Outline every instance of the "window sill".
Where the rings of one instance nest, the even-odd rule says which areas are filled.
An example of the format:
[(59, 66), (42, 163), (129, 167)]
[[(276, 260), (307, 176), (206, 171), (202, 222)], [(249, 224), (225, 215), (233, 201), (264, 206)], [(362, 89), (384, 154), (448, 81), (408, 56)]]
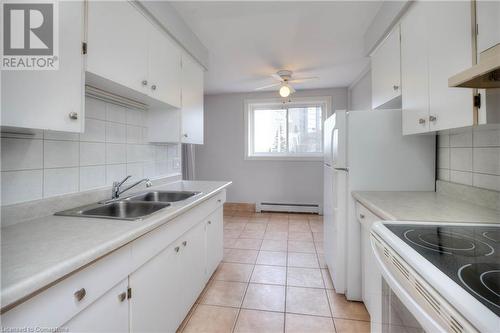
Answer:
[(248, 156), (249, 155), (245, 156), (245, 160), (249, 160), (274, 161), (307, 161), (322, 162), (323, 160), (323, 155), (317, 156), (289, 156), (291, 155), (285, 156), (276, 156), (256, 155), (252, 155)]

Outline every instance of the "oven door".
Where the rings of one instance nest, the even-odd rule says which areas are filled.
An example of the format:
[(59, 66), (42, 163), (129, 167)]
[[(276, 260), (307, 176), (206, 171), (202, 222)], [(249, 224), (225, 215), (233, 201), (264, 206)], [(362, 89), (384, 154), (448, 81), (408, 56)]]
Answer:
[(384, 333), (416, 333), (425, 332), (422, 327), (413, 315), (400, 300), (397, 295), (388, 284), (384, 277), (382, 278), (381, 287), (382, 296), (381, 299), (381, 315), (379, 329)]

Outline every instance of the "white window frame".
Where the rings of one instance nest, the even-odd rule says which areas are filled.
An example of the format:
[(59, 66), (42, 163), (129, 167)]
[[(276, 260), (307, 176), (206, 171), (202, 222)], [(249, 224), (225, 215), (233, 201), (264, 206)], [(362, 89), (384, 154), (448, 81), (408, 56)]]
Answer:
[[(279, 98), (272, 98), (268, 99), (245, 99), (244, 104), (245, 151), (245, 160), (275, 160), (298, 161), (323, 161), (323, 142), (321, 142), (321, 152), (317, 153), (307, 153), (303, 154), (289, 153), (280, 154), (274, 153), (255, 153), (253, 150), (253, 145), (254, 141), (253, 136), (254, 132), (253, 127), (253, 110), (257, 108), (281, 108), (283, 105), (283, 100)], [(322, 123), (331, 113), (331, 97), (327, 96), (321, 96), (317, 97), (299, 97), (293, 98), (293, 101), (285, 103), (287, 108), (309, 106), (313, 104), (320, 105), (322, 106)], [(288, 135), (288, 127), (287, 129), (287, 137)]]

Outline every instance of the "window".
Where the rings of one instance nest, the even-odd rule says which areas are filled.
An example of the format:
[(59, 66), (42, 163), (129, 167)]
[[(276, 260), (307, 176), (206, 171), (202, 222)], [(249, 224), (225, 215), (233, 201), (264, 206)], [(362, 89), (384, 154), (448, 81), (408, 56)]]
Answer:
[(325, 118), (329, 102), (327, 98), (313, 99), (303, 98), (284, 104), (279, 100), (257, 101), (246, 101), (246, 158), (251, 159), (322, 159), (322, 124)]

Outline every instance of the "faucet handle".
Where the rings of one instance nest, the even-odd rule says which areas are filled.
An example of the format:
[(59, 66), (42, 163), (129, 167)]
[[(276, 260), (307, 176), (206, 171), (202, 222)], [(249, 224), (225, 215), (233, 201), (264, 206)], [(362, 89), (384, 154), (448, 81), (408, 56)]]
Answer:
[(123, 185), (126, 181), (132, 177), (132, 175), (127, 175), (129, 176), (126, 176), (123, 180), (119, 182), (114, 182), (118, 184), (116, 185), (119, 186)]
[(150, 179), (147, 179), (145, 184), (147, 188), (148, 187), (151, 187), (153, 185)]

